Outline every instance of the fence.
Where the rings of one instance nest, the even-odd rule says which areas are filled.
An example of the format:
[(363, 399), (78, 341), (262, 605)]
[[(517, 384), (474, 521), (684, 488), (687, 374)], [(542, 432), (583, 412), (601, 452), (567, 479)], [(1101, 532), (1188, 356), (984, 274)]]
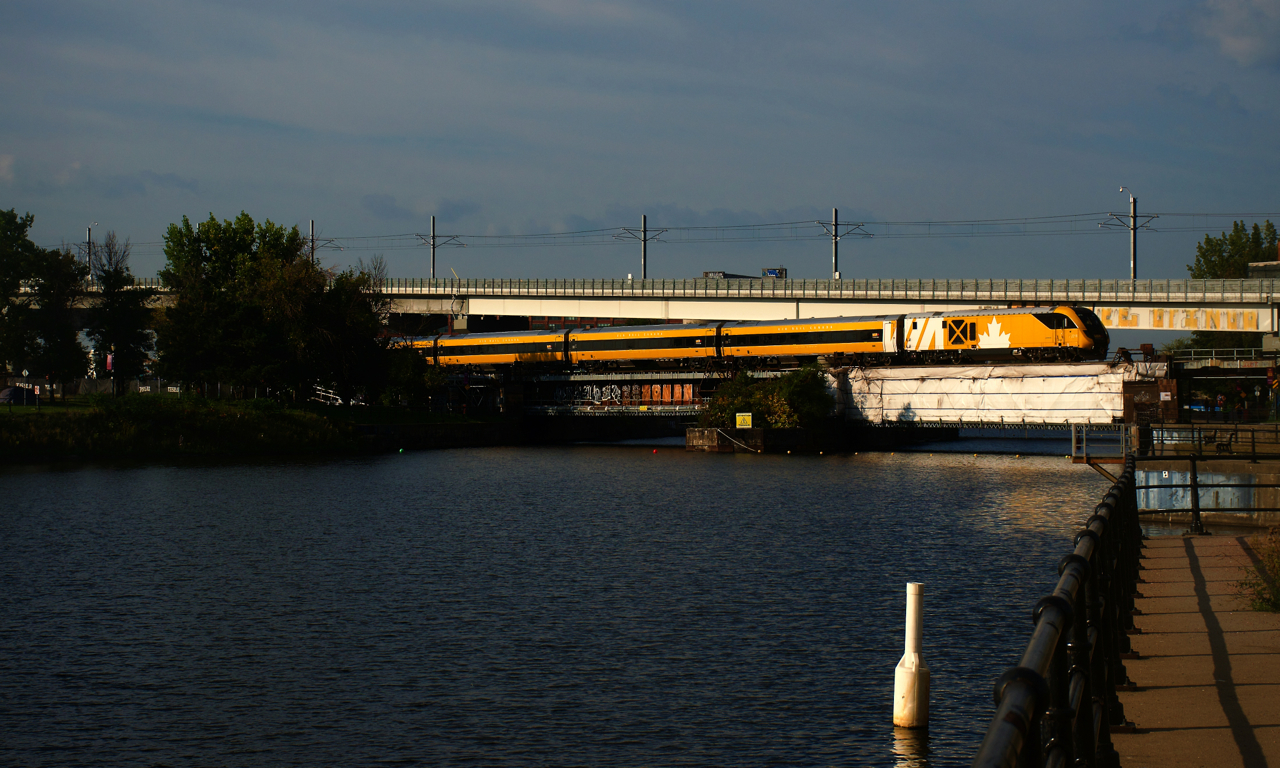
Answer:
[[(1270, 304), (1280, 285), (1275, 279), (1236, 279), (1214, 280), (1173, 279), (1161, 280), (1037, 279), (775, 279), (763, 278), (741, 279), (500, 279), (496, 278), (464, 279), (388, 278), (381, 287), (386, 294), (459, 295), (534, 295), (701, 296), (712, 297), (751, 296), (868, 299), (1097, 302), (1120, 301), (1204, 302)], [(136, 287), (167, 291), (159, 278), (136, 278)]]
[(47, 401), (51, 396), (123, 393), (176, 397), (185, 394), (201, 394), (212, 399), (251, 399), (269, 396), (270, 390), (265, 387), (244, 386), (210, 382), (189, 383), (162, 379), (130, 379), (90, 378), (76, 379), (60, 384), (47, 382), (41, 378), (8, 377), (6, 385), (32, 390), (39, 385), (41, 398)]
[(1039, 601), (1032, 612), (1035, 628), (1018, 666), (1007, 670), (995, 684), (996, 711), (972, 765), (987, 768), (998, 766), (1092, 766), (1112, 768), (1119, 764), (1110, 736), (1113, 727), (1126, 725), (1123, 709), (1116, 695), (1117, 687), (1129, 683), (1122, 659), (1131, 652), (1127, 631), (1131, 629), (1141, 536), (1134, 487), (1135, 461), (1129, 456), (1124, 471), (1075, 538), (1075, 549), (1058, 564), (1060, 577), (1052, 594)]

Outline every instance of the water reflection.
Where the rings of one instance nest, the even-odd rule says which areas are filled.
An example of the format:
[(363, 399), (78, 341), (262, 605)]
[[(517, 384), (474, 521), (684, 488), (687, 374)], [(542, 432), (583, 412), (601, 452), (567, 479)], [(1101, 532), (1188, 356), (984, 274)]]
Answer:
[[(990, 684), (1016, 659), (1028, 636), (1027, 610), (1057, 580), (1054, 566), (1107, 484), (1063, 459), (959, 455), (780, 456), (689, 454), (680, 449), (574, 447), (456, 450), (334, 462), (0, 471), (0, 493), (23, 502), (0, 510), (0, 731), (6, 735), (0, 764), (40, 765), (56, 747), (60, 764), (120, 766), (188, 762), (278, 767), (330, 764), (580, 765), (967, 764), (990, 716)], [(926, 601), (924, 651), (935, 673), (930, 731), (888, 733), (895, 665), (902, 654), (903, 583), (934, 583), (947, 600)]]
[(894, 768), (929, 768), (930, 764), (929, 758), (930, 750), (928, 729), (911, 729), (895, 727), (894, 731), (893, 754), (895, 758)]

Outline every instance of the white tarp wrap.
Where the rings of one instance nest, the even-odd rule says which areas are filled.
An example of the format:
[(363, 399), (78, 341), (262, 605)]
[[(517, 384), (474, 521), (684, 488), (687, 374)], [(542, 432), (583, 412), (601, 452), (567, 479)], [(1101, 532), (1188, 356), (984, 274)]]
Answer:
[(847, 417), (872, 422), (907, 421), (1050, 423), (1109, 423), (1123, 416), (1122, 382), (1163, 375), (1164, 364), (1136, 363), (1123, 364), (1087, 363), (1080, 364), (947, 366), (848, 369)]

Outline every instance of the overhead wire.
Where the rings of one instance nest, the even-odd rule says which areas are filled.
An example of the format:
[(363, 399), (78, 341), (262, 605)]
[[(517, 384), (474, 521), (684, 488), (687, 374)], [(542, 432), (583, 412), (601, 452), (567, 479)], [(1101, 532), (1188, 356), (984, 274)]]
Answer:
[[(1128, 213), (1090, 212), (1041, 216), (958, 220), (902, 221), (851, 220), (836, 222), (841, 227), (857, 227), (862, 229), (845, 235), (851, 239), (927, 239), (1068, 236), (1108, 234), (1110, 230), (1098, 227), (1100, 217), (1126, 218)], [(763, 223), (663, 227), (664, 232), (650, 237), (650, 242), (670, 244), (694, 244), (802, 241), (830, 239), (831, 234), (822, 227), (828, 222), (801, 220)], [(477, 233), (447, 235), (457, 241), (437, 247), (462, 247), (488, 249), (606, 246), (625, 245), (630, 241), (617, 236), (635, 227), (618, 226), (567, 231), (514, 234)], [(1241, 213), (1201, 213), (1169, 212), (1142, 214), (1155, 218), (1145, 230), (1152, 233), (1200, 231), (1217, 227), (1209, 222), (1280, 216), (1277, 212)], [(419, 250), (428, 247), (421, 232), (326, 237), (325, 250), (380, 251)], [(150, 255), (163, 251), (164, 241), (130, 242), (136, 253)], [(1200, 224), (1160, 225), (1159, 219), (1203, 219)]]

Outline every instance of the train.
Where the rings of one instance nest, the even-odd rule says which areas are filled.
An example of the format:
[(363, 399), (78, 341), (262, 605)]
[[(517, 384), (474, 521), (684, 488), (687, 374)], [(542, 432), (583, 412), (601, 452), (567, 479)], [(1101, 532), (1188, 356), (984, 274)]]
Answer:
[(879, 316), (602, 327), (598, 328), (438, 335), (412, 342), (433, 364), (488, 367), (522, 365), (570, 367), (589, 369), (650, 367), (787, 366), (822, 358), (830, 365), (954, 364), (968, 362), (1044, 362), (1106, 359), (1110, 337), (1096, 314), (1083, 306), (1061, 306), (929, 312)]

